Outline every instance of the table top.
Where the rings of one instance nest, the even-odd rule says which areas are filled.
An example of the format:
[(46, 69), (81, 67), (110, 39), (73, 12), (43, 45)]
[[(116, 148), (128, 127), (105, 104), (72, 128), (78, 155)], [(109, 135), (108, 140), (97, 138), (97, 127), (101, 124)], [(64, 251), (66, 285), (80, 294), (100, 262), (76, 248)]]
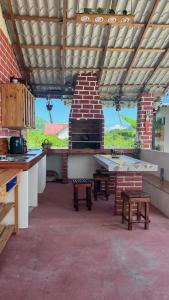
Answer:
[(138, 172), (144, 172), (148, 171), (150, 172), (159, 170), (158, 169), (158, 165), (157, 165), (147, 162), (137, 159), (124, 155), (120, 155), (113, 157), (110, 155), (103, 155), (97, 154), (99, 155), (94, 155), (94, 156), (98, 162), (100, 164), (105, 167), (108, 171), (112, 171), (116, 172), (118, 171), (123, 172), (121, 171)]

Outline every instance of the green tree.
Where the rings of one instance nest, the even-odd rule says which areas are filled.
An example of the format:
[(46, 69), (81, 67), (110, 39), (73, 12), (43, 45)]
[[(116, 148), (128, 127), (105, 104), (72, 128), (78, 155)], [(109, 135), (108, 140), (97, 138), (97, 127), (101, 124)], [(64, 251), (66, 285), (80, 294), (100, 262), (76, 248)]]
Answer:
[(131, 125), (129, 126), (133, 129), (136, 129), (137, 124), (136, 120), (130, 117), (123, 115), (121, 115), (121, 118), (125, 121)]

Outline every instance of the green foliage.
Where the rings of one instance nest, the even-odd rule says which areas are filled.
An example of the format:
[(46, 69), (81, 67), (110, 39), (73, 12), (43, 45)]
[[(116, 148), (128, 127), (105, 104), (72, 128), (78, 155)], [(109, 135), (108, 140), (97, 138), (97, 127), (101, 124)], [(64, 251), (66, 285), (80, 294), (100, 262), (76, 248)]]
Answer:
[(136, 132), (133, 128), (132, 130), (126, 129), (112, 129), (112, 130), (105, 134), (104, 141), (104, 147), (107, 148), (114, 147), (125, 148), (129, 148), (134, 147), (135, 138), (136, 134)]
[(47, 122), (47, 121), (40, 117), (36, 116), (35, 123), (35, 128), (37, 129), (44, 130), (45, 125)]
[(131, 128), (136, 129), (137, 124), (136, 120), (130, 117), (128, 117), (124, 115), (120, 115), (121, 118), (125, 121), (130, 124)]
[(67, 147), (68, 145), (68, 140), (66, 139), (60, 139), (56, 136), (52, 135), (44, 135), (43, 131), (41, 130), (29, 129), (27, 132), (27, 139), (28, 147), (41, 147), (41, 145), (45, 139), (48, 139), (52, 144), (52, 146), (57, 147)]

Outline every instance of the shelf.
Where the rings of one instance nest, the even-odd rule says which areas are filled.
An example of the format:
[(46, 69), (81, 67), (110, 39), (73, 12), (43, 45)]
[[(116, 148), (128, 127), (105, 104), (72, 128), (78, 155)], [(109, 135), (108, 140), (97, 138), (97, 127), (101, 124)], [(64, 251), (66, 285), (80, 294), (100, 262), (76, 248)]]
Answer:
[(2, 203), (4, 204), (0, 204), (0, 223), (3, 219), (14, 206), (14, 203)]
[(14, 225), (10, 225), (4, 226), (5, 225), (0, 225), (0, 253), (2, 252), (7, 242), (11, 236), (14, 231)]

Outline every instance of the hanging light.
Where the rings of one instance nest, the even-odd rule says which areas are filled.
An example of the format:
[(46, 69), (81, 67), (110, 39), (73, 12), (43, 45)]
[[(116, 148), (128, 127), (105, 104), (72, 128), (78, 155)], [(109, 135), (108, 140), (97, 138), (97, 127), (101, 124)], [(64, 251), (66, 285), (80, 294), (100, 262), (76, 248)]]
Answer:
[(47, 97), (47, 102), (46, 107), (48, 111), (51, 111), (53, 107), (53, 103), (52, 105), (51, 101), (49, 97)]

